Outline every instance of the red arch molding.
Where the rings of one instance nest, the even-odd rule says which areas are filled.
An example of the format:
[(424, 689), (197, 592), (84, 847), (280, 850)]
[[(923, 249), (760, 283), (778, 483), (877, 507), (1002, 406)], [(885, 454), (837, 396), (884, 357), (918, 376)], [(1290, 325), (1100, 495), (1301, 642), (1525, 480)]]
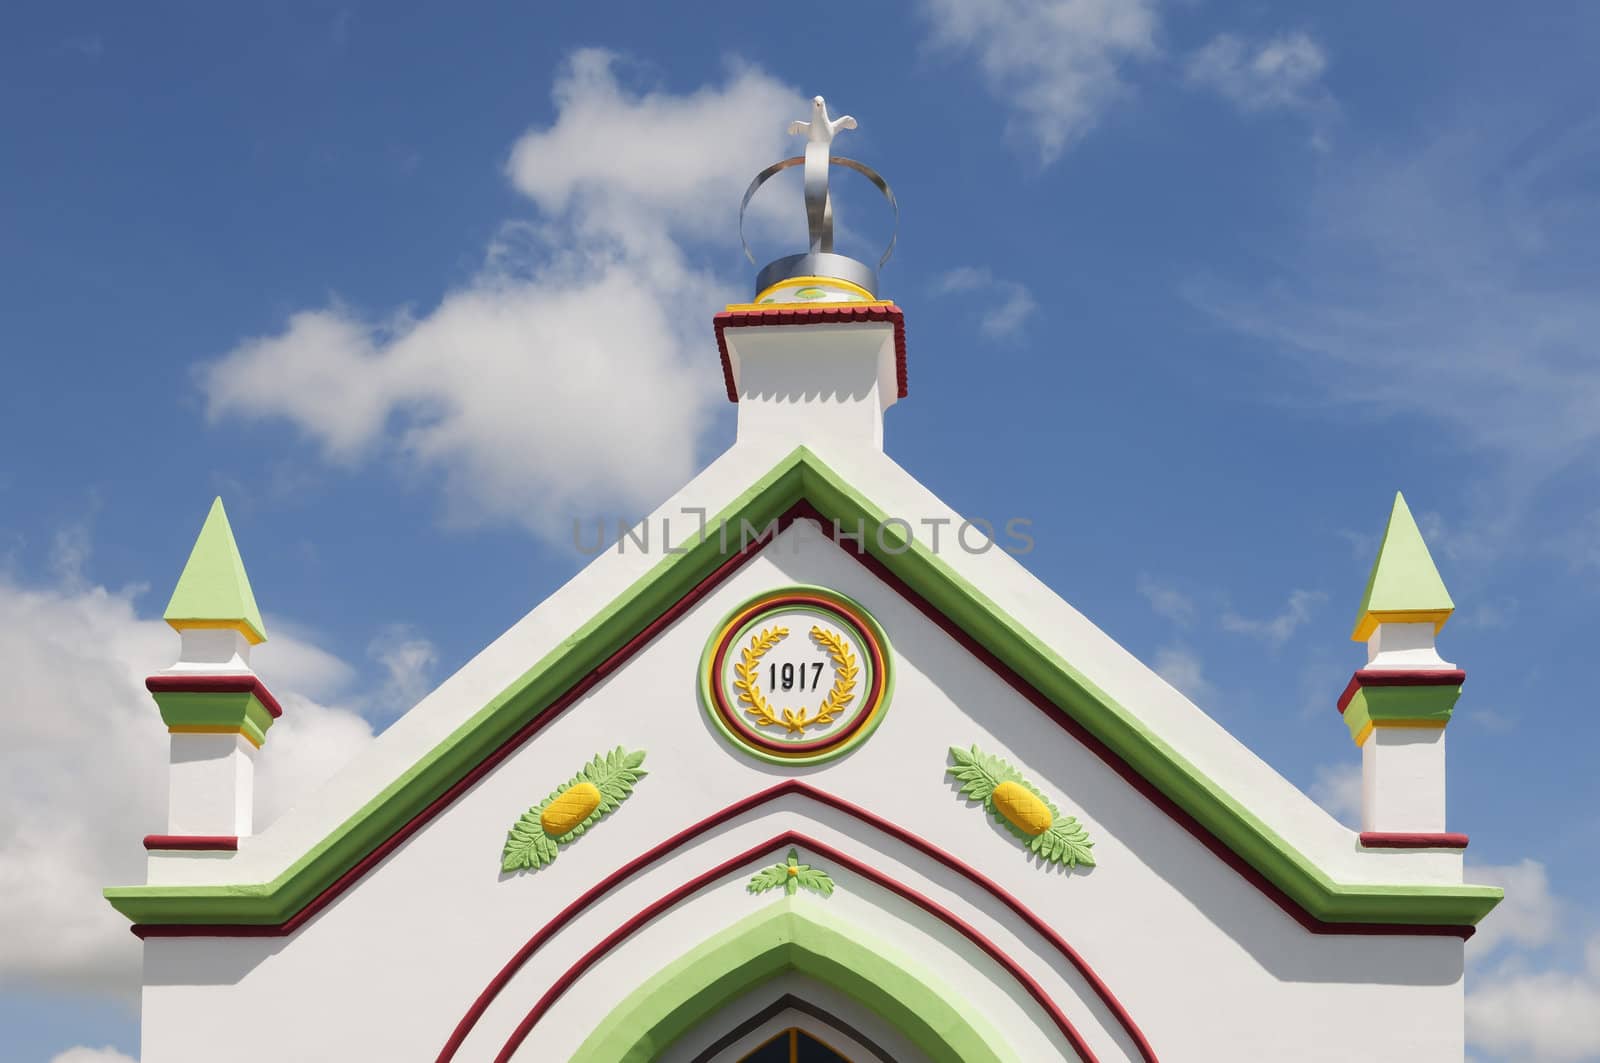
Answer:
[[(1049, 944), (1080, 974), (1133, 1042), (1145, 1063), (1156, 1063), (1157, 1055), (1129, 1013), (1085, 959), (1049, 925), (988, 876), (923, 838), (843, 798), (793, 778), (750, 795), (681, 830), (597, 882), (540, 928), (493, 978), (464, 1015), (437, 1057), (438, 1063), (451, 1061), (473, 1027), (503, 988), (540, 947), (578, 915), (618, 885), (718, 825), (758, 807), (787, 796), (801, 796), (845, 814), (893, 838), (968, 879), (1001, 902)], [(796, 844), (826, 856), (927, 910), (967, 937), (1009, 971), (1038, 1001), (1085, 1061), (1095, 1058), (1064, 1015), (1033, 980), (983, 935), (935, 902), (886, 877), (831, 846), (789, 830), (695, 878), (622, 925), (563, 975), (531, 1010), (499, 1059), (508, 1058), (533, 1026), (587, 967), (627, 936), (679, 900), (731, 870), (783, 845)]]
[[(802, 847), (847, 868), (920, 907), (963, 935), (1010, 974), (1042, 1006), (1083, 1063), (1099, 1063), (1097, 1057), (1062, 1011), (1039, 983), (1002, 949), (981, 932), (942, 905), (862, 863), (837, 848), (792, 829), (783, 832), (724, 861), (684, 883), (634, 915), (576, 961), (551, 986), (517, 1026), (495, 1058), (495, 1063), (508, 1063), (540, 1020), (585, 971), (638, 929), (691, 894), (740, 867), (745, 866), (771, 852), (789, 845)], [(441, 1053), (440, 1060), (450, 1057)]]

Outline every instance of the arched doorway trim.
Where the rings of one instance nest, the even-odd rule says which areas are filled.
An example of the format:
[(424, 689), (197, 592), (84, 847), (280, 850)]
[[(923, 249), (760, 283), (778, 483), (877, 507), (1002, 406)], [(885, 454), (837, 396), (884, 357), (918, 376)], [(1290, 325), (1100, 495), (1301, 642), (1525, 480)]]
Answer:
[(572, 1057), (572, 1063), (649, 1063), (674, 1040), (760, 982), (790, 970), (828, 983), (874, 1010), (938, 1063), (1008, 1063), (1015, 1058), (1002, 1050), (1000, 1037), (932, 975), (914, 969), (908, 959), (856, 928), (842, 929), (815, 919), (816, 901), (787, 898), (730, 926), (656, 973), (613, 1009)]

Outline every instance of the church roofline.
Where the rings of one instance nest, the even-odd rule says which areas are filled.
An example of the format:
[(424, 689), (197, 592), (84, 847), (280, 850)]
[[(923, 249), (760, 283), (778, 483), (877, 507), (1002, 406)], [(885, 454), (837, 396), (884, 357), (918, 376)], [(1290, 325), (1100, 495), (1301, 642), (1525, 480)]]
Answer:
[[(909, 540), (885, 514), (805, 447), (797, 447), (713, 519), (707, 527), (767, 525), (805, 502), (820, 515), (852, 529), (865, 526), (863, 563), (914, 594), (925, 614), (962, 636), (964, 645), (1097, 753), (1149, 798), (1266, 893), (1302, 911), (1324, 933), (1467, 933), (1503, 895), (1494, 887), (1455, 884), (1340, 882), (1300, 850), (920, 542)], [(139, 924), (141, 934), (287, 933), (359, 876), (644, 645), (755, 552), (722, 542), (712, 529), (653, 567), (369, 800), (269, 882), (115, 887), (105, 891), (112, 905)]]

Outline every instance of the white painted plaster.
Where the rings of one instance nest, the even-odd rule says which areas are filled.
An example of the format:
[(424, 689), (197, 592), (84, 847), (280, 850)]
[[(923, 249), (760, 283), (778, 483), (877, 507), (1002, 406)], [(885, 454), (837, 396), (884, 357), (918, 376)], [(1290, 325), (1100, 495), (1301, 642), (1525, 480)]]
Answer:
[[(993, 877), (1073, 944), (1125, 1003), (1164, 1058), (1177, 1060), (1460, 1061), (1462, 943), (1454, 938), (1312, 935), (853, 559), (815, 535), (793, 530), (743, 567), (288, 939), (150, 939), (146, 944), (143, 1058), (158, 1063), (211, 1059), (219, 1042), (241, 1063), (292, 1058), (430, 1058), (489, 979), (549, 917), (632, 857), (710, 812), (783, 778), (799, 776), (927, 838)], [(896, 691), (878, 732), (848, 757), (788, 772), (737, 753), (706, 719), (695, 692), (698, 657), (716, 622), (745, 597), (794, 582), (828, 585), (861, 601), (885, 627), (894, 655)], [(1081, 978), (1007, 909), (943, 866), (835, 811), (788, 798), (711, 831), (606, 896), (547, 942), (486, 1012), (458, 1059), (487, 1060), (556, 976), (628, 917), (698, 873), (786, 829), (805, 831), (947, 907), (1016, 958), (1064, 1010), (1103, 1060), (1130, 1059), (1129, 1043)], [(955, 932), (873, 883), (803, 852), (840, 882), (832, 898), (801, 897), (808, 910), (934, 969), (1026, 1061), (1062, 1058), (1061, 1040), (1034, 1001)], [(673, 958), (774, 900), (744, 892), (749, 873), (782, 857), (782, 847), (755, 858), (648, 924), (571, 987), (533, 1034), (519, 1059), (565, 1059), (610, 1009)], [(972, 743), (1009, 758), (1093, 835), (1098, 866), (1090, 872), (1040, 869), (991, 819), (958, 799), (945, 774), (948, 745)], [(649, 751), (638, 794), (536, 874), (499, 874), (498, 856), (508, 825), (597, 751), (619, 744)], [(1123, 703), (1249, 777), (1257, 789), (1295, 791), (1231, 740), (1209, 737), (1210, 721), (1174, 692), (1108, 666), (1119, 663), (1082, 623), (1038, 626), (1074, 662), (1092, 657), (1129, 697)], [(416, 711), (431, 727), (465, 709), (453, 699), (478, 695), (472, 671), (520, 674), (540, 639), (563, 628), (540, 610), (454, 679)], [(1397, 882), (1415, 865), (1342, 852), (1342, 864)], [(393, 741), (359, 767), (369, 783), (399, 769)], [(1002, 590), (1029, 612), (1070, 618), (1054, 598), (1032, 603), (1015, 582)], [(1288, 817), (1297, 842), (1319, 843), (1326, 815)], [(415, 742), (425, 727), (408, 716), (389, 730)], [(318, 822), (320, 799), (301, 807), (298, 831)], [(1337, 827), (1326, 848), (1354, 849), (1354, 834)], [(259, 1023), (261, 1000), (296, 1022)], [(592, 588), (582, 575), (562, 595)], [(277, 825), (246, 846), (269, 842)]]
[(237, 630), (214, 628), (187, 628), (180, 631), (180, 659), (167, 673), (250, 673), (250, 642)]
[(1380, 623), (1367, 641), (1369, 669), (1427, 669), (1448, 670), (1456, 666), (1445, 661), (1437, 654), (1435, 625), (1431, 621), (1419, 623)]
[(252, 826), (254, 746), (240, 734), (199, 734), (175, 733), (170, 735), (169, 811), (167, 833), (178, 835), (249, 835)]
[(1362, 826), (1365, 831), (1404, 832), (1443, 832), (1446, 828), (1445, 757), (1445, 728), (1374, 727), (1362, 746)]
[(893, 323), (887, 322), (836, 323), (726, 328), (724, 332), (739, 397), (737, 439), (785, 440), (790, 447), (823, 435), (855, 446), (882, 449), (884, 411), (896, 401), (898, 391)]

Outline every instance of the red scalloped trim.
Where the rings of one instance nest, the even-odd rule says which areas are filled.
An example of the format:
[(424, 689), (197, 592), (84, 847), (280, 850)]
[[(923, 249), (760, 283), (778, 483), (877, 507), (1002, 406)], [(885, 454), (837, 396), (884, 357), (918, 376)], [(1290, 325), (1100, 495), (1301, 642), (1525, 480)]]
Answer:
[(178, 835), (166, 835), (152, 834), (144, 837), (143, 844), (147, 850), (195, 851), (236, 851), (238, 847), (238, 836)]
[(886, 321), (893, 323), (896, 360), (897, 398), (903, 399), (909, 394), (904, 317), (903, 311), (895, 305), (866, 306), (848, 304), (763, 310), (720, 311), (713, 319), (728, 401), (737, 403), (738, 395), (725, 336), (725, 328), (782, 325), (799, 325), (835, 322)]
[[(962, 876), (1001, 902), (1058, 952), (1075, 969), (1115, 1017), (1148, 1063), (1155, 1061), (1155, 1053), (1129, 1013), (1091, 966), (1053, 927), (987, 875), (916, 834), (848, 800), (819, 789), (799, 779), (789, 779), (744, 798), (679, 831), (633, 859), (591, 887), (539, 929), (488, 984), (462, 1018), (438, 1058), (438, 1063), (448, 1063), (496, 996), (545, 942), (607, 893), (642, 870), (731, 819), (786, 796), (809, 799), (847, 815), (883, 833)], [(779, 845), (776, 838), (767, 847)]]
[(150, 692), (233, 693), (252, 693), (274, 719), (281, 717), (282, 711), (280, 704), (258, 677), (253, 674), (197, 674), (162, 674), (149, 676), (144, 683)]
[(1460, 685), (1464, 682), (1466, 674), (1464, 670), (1457, 669), (1439, 670), (1414, 669), (1408, 670), (1362, 669), (1355, 672), (1337, 702), (1338, 711), (1342, 715), (1357, 691), (1364, 686), (1438, 686)]
[(1469, 845), (1469, 836), (1463, 833), (1377, 832), (1360, 832), (1359, 839), (1361, 846), (1367, 848), (1411, 849), (1433, 848), (1464, 849)]
[[(944, 906), (828, 844), (791, 829), (730, 858), (687, 881), (635, 914), (583, 955), (557, 979), (520, 1022), (495, 1058), (495, 1063), (508, 1063), (516, 1054), (530, 1032), (565, 992), (590, 968), (633, 933), (688, 896), (733, 871), (785, 846), (796, 845), (818, 854), (916, 905), (965, 937), (998, 964), (1039, 1003), (1082, 1061), (1096, 1063), (1097, 1057), (1049, 994), (1021, 965), (983, 933)], [(1140, 1037), (1141, 1054), (1151, 1063), (1156, 1059)], [(1132, 1023), (1118, 1007), (1126, 1030)], [(440, 1054), (440, 1063), (450, 1057)]]

